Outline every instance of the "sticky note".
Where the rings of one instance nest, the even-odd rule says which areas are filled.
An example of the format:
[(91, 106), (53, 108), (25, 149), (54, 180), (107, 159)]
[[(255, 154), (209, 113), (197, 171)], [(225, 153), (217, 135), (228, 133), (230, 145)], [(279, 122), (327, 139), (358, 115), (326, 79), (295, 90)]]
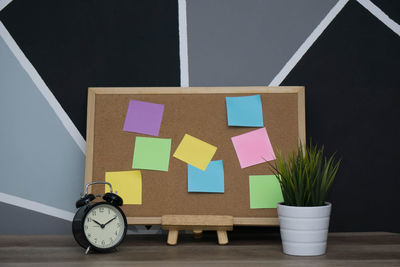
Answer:
[[(116, 190), (118, 194), (123, 200), (123, 204), (131, 204), (142, 205), (142, 178), (141, 173), (138, 169), (134, 171), (128, 171), (106, 172), (105, 175), (105, 181), (111, 183), (114, 193)], [(108, 186), (106, 186), (106, 192), (108, 192)]]
[(199, 192), (220, 193), (224, 193), (224, 175), (223, 160), (218, 160), (216, 161), (211, 161), (208, 165), (204, 171), (188, 164), (188, 192)]
[(251, 96), (231, 97), (226, 97), (226, 103), (228, 123), (229, 126), (234, 126), (257, 127), (263, 127), (263, 117), (262, 104), (260, 95), (255, 95)]
[(218, 148), (205, 142), (199, 139), (189, 135), (186, 133), (181, 142), (178, 146), (173, 156), (176, 158), (181, 160), (189, 164), (202, 170), (206, 169), (217, 149)]
[(281, 189), (278, 179), (273, 175), (256, 175), (252, 176), (249, 176), (250, 204), (250, 209), (267, 208), (276, 208), (278, 202), (283, 202), (283, 198)]
[(164, 104), (157, 104), (153, 103), (134, 100), (130, 100), (123, 128), (123, 131), (133, 132), (155, 136), (158, 136), (161, 124), (164, 108)]
[(240, 164), (241, 168), (245, 168), (251, 166), (275, 159), (275, 155), (267, 133), (266, 128), (261, 128), (256, 130), (248, 132), (244, 134), (237, 136), (231, 138), (233, 144)]
[(136, 137), (133, 157), (132, 168), (135, 169), (144, 169), (151, 170), (168, 171), (170, 157), (171, 145), (171, 139), (158, 138), (148, 137)]

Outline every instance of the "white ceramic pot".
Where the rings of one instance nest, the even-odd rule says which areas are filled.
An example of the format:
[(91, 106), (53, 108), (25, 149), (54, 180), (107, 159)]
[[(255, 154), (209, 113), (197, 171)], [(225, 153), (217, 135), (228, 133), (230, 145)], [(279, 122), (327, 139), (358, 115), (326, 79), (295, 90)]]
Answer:
[(331, 207), (331, 203), (326, 202), (324, 206), (307, 207), (287, 206), (280, 203), (278, 205), (278, 211), (280, 226), (280, 230), (283, 248), (283, 252), (286, 254), (300, 256), (312, 256), (321, 255), (326, 253), (327, 239)]

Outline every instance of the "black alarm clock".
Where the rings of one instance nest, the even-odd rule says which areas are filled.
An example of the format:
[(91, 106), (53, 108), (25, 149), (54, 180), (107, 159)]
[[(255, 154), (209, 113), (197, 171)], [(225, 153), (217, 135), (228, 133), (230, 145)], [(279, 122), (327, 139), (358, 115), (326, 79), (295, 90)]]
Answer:
[[(113, 192), (111, 184), (107, 182), (93, 182), (86, 185), (85, 192), (83, 196), (76, 202), (76, 207), (78, 209), (73, 219), (72, 226), (72, 232), (77, 243), (81, 246), (86, 249), (86, 254), (92, 249), (98, 252), (109, 252), (115, 249), (122, 242), (126, 235), (127, 229), (127, 221), (123, 212), (120, 208), (123, 204), (122, 198)], [(107, 184), (110, 188), (110, 192), (103, 195), (103, 201), (94, 203), (93, 200), (97, 197), (92, 194), (88, 194), (88, 187), (94, 184)]]

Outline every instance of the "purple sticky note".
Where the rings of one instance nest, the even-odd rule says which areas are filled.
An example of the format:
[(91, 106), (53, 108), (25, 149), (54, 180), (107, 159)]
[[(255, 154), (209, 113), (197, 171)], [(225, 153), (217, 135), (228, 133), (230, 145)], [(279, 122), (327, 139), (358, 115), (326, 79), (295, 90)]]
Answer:
[(134, 100), (130, 100), (124, 124), (123, 131), (133, 132), (155, 136), (158, 136), (161, 124), (164, 108), (164, 104), (157, 104), (153, 103)]

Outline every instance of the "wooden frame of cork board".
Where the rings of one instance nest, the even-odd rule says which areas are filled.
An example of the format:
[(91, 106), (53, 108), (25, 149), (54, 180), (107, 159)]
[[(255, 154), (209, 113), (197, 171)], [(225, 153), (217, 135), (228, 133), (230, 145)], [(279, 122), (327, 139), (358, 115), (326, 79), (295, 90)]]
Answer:
[[(305, 144), (305, 98), (304, 87), (201, 87), (105, 88), (89, 88), (88, 95), (86, 164), (85, 177), (85, 184), (94, 181), (104, 181), (106, 171), (124, 171), (131, 170), (135, 136), (145, 136), (145, 135), (122, 131), (129, 100), (133, 99), (166, 105), (158, 138), (172, 138), (171, 155), (168, 172), (146, 170), (142, 170), (142, 205), (124, 205), (123, 209), (130, 225), (154, 225), (161, 224), (161, 216), (170, 214), (183, 215), (233, 215), (233, 225), (279, 225), (276, 209), (250, 209), (249, 198), (249, 175), (273, 174), (265, 163), (241, 169), (230, 138), (256, 129), (249, 127), (228, 127), (225, 100), (225, 96), (242, 96), (260, 94), (262, 100), (264, 124), (266, 128), (274, 150), (278, 150), (285, 155), (296, 149), (299, 141)], [(186, 133), (218, 147), (217, 151), (212, 160), (223, 160), (225, 179), (225, 194), (198, 193), (187, 193), (187, 164), (171, 156)], [(100, 187), (93, 187), (92, 193), (103, 194), (105, 190)]]

